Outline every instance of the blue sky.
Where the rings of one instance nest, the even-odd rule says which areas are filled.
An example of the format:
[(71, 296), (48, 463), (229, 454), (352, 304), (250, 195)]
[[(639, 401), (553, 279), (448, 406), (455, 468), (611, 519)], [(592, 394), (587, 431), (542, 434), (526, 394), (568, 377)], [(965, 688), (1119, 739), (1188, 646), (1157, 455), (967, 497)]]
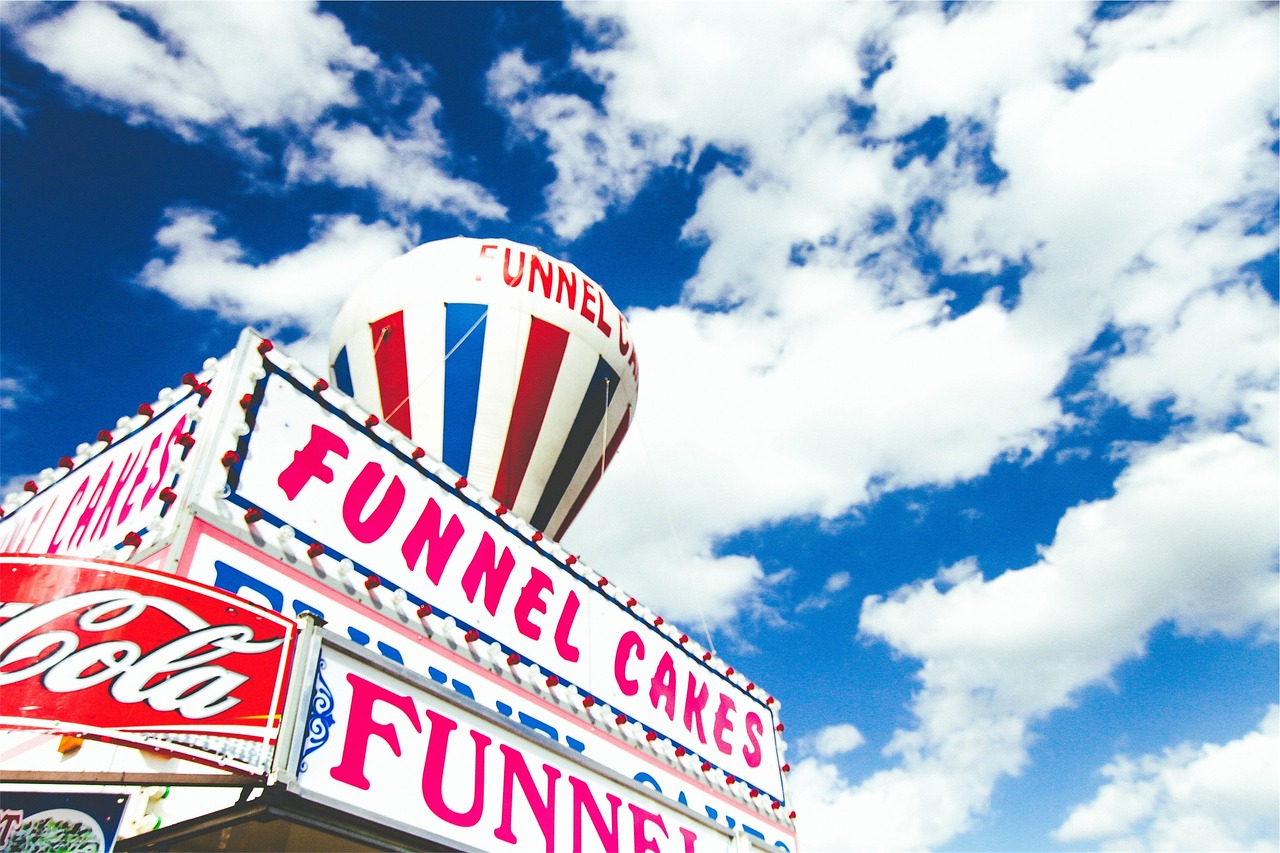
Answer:
[(526, 241), (580, 266), (627, 311), (642, 358), (640, 405), (628, 441), (564, 543), (597, 569), (696, 634), (706, 620), (716, 649), (782, 699), (802, 845), (807, 849), (1275, 848), (1280, 843), (1277, 685), (1277, 70), (1280, 18), (1275, 7), (1247, 4), (748, 5), (352, 4), (4, 5), (0, 198), (0, 479), (13, 488), (232, 345), (250, 324), (322, 372), (329, 326), (346, 293), (386, 260), (422, 242), (460, 234)]

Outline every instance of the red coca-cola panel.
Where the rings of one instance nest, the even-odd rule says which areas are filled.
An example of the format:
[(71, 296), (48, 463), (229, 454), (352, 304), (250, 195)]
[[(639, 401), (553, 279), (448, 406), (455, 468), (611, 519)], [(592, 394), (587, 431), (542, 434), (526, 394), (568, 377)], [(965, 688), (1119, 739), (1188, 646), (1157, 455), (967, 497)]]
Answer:
[(296, 631), (294, 622), (214, 588), (171, 575), (135, 566), (72, 557), (0, 555), (0, 727), (57, 731), (131, 742), (254, 770), (264, 770), (279, 724)]

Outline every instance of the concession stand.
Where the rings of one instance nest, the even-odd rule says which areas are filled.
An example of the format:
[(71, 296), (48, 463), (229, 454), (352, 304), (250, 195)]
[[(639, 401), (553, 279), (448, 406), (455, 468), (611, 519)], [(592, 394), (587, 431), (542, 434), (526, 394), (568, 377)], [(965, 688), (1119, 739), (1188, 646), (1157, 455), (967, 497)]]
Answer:
[[(691, 851), (797, 850), (778, 702), (769, 693), (560, 546), (548, 531), (563, 534), (618, 445), (635, 403), (636, 357), (621, 318), (602, 291), (575, 268), (508, 241), (443, 241), (424, 261), (475, 288), (491, 282), (495, 294), (467, 297), (490, 307), (433, 323), (412, 305), (389, 306), (370, 298), (337, 321), (328, 377), (314, 376), (270, 341), (247, 329), (233, 352), (209, 362), (6, 498), (0, 526), (0, 850), (576, 850)], [(507, 338), (518, 339), (515, 368), (468, 367), (476, 384), (464, 450), (457, 437), (459, 369), (480, 332), (484, 360)], [(439, 350), (439, 382), (415, 375), (415, 349)], [(574, 367), (570, 360), (588, 333), (614, 349)], [(498, 441), (489, 439), (500, 393), (509, 395)], [(504, 295), (518, 295), (522, 313), (499, 304)], [(576, 375), (582, 388), (559, 390)]]

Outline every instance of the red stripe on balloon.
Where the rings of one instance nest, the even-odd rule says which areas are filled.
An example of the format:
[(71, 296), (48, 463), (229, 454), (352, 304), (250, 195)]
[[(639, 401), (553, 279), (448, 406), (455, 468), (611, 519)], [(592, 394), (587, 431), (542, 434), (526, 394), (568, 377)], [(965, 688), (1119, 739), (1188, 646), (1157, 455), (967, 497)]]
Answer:
[(506, 440), (495, 482), (493, 496), (501, 505), (514, 506), (542, 427), (567, 345), (569, 332), (533, 316)]
[(629, 406), (621, 418), (614, 434), (607, 444), (603, 464), (593, 466), (592, 471), (558, 529), (553, 535), (554, 539), (559, 540), (574, 520), (595, 487), (603, 472), (611, 462), (628, 429), (631, 411)]
[(377, 374), (381, 405), (385, 421), (408, 437), (412, 437), (408, 371), (403, 310), (371, 323), (375, 368)]

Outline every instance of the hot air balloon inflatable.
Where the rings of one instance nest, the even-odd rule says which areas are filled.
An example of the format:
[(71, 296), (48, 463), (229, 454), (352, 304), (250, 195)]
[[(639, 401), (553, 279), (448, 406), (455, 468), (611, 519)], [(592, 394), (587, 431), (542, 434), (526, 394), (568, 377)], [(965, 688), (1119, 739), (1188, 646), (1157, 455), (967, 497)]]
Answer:
[(638, 385), (637, 352), (626, 321), (601, 287), (575, 266), (516, 242), (458, 237), (424, 244), (387, 263), (349, 297), (335, 322), (330, 341), (329, 361), (334, 384), (459, 474), (552, 538), (562, 537), (612, 459), (634, 416)]

